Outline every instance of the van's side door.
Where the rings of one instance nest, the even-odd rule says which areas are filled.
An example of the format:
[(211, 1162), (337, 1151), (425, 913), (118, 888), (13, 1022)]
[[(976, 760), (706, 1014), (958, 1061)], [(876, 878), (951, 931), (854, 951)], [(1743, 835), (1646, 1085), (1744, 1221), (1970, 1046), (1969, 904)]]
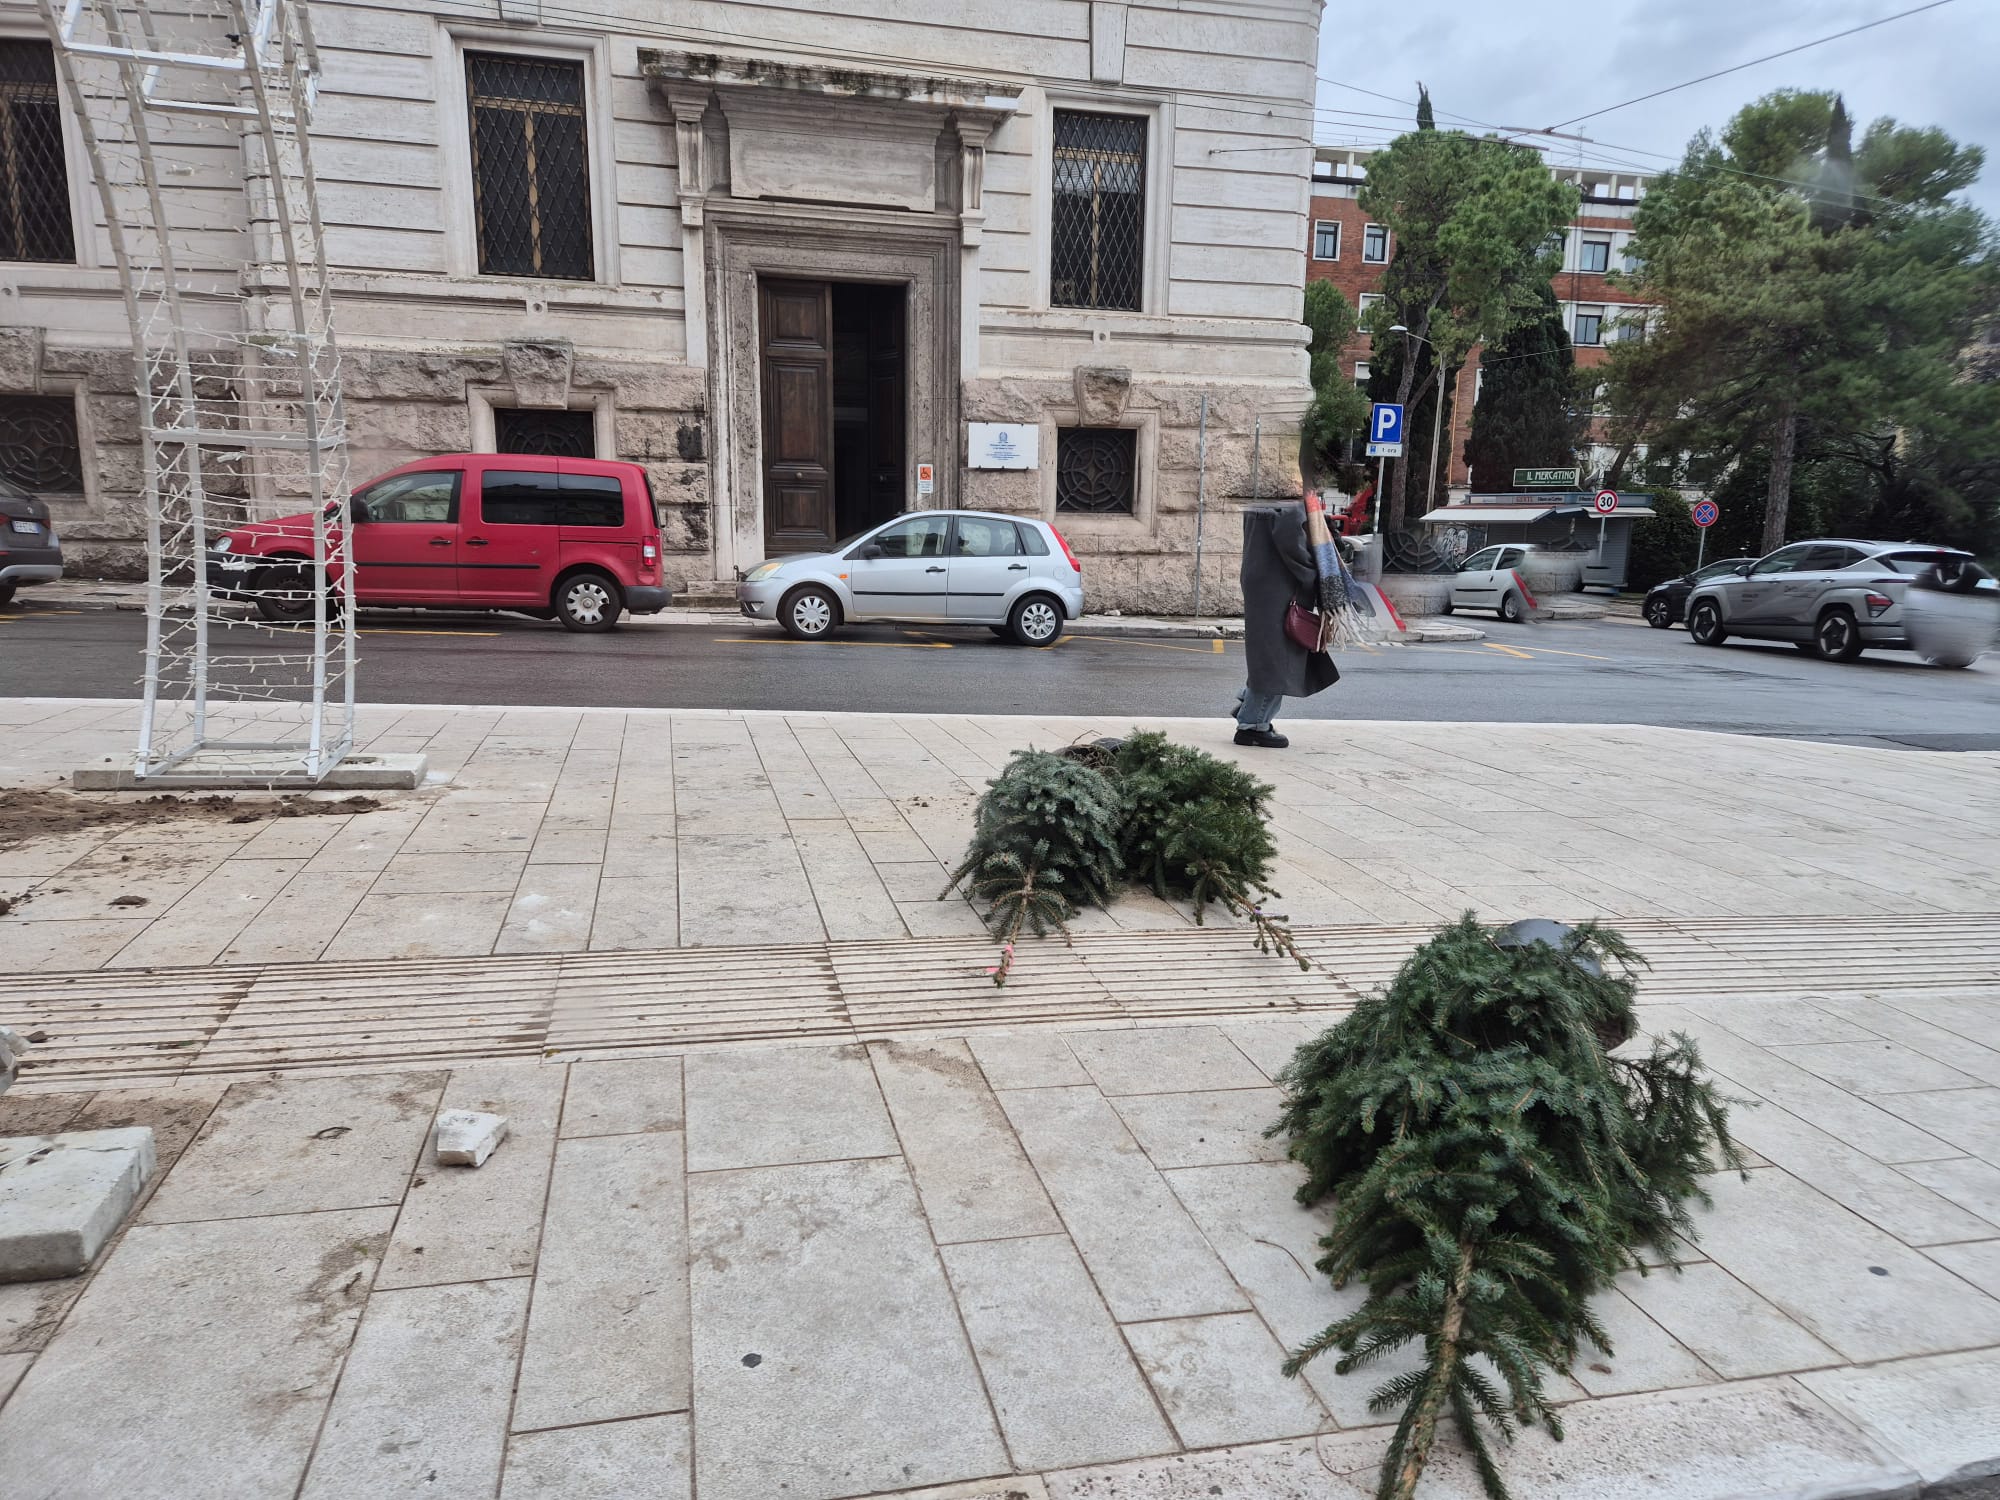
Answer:
[(355, 570), (354, 593), (361, 603), (450, 603), (458, 590), (459, 514), (463, 473), (454, 468), (393, 475), (355, 492), (348, 546)]
[(560, 477), (552, 466), (546, 470), (505, 467), (505, 455), (479, 471), (476, 513), (460, 526), (460, 596), (468, 603), (530, 607), (549, 607), (560, 554)]

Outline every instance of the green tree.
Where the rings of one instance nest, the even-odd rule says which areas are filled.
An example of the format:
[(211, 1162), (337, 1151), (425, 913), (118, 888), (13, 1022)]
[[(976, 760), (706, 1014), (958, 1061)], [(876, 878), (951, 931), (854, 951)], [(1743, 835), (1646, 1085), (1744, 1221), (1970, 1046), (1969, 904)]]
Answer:
[(1544, 283), (1538, 313), (1524, 321), (1482, 355), (1480, 392), (1474, 408), (1464, 455), (1471, 469), (1470, 482), (1475, 492), (1511, 491), (1515, 467), (1568, 467), (1574, 463), (1581, 425), (1573, 350), (1552, 287)]
[[(1391, 230), (1395, 254), (1382, 282), (1383, 300), (1370, 310), (1366, 323), (1379, 355), (1396, 365), (1392, 398), (1409, 407), (1421, 368), (1434, 380), (1437, 359), (1450, 375), (1476, 343), (1496, 344), (1537, 309), (1554, 268), (1551, 239), (1576, 211), (1576, 189), (1554, 181), (1538, 153), (1501, 140), (1424, 127), (1398, 137), (1371, 158), (1358, 203), (1370, 218)], [(1396, 468), (1384, 518), (1385, 530), (1399, 530), (1405, 525), (1410, 448)], [(1387, 330), (1398, 325), (1410, 330), (1417, 357), (1402, 359), (1401, 339)]]
[(1679, 576), (1693, 568), (1700, 544), (1689, 503), (1677, 489), (1661, 487), (1651, 491), (1648, 503), (1655, 512), (1654, 518), (1639, 521), (1633, 526), (1626, 572), (1626, 587), (1644, 591), (1663, 579)]
[(1330, 281), (1308, 281), (1304, 295), (1304, 321), (1309, 330), (1309, 377), (1314, 395), (1301, 422), (1302, 458), (1309, 478), (1336, 463), (1339, 448), (1361, 431), (1367, 418), (1368, 398), (1341, 369), (1343, 351), (1353, 340), (1357, 326), (1356, 310)]

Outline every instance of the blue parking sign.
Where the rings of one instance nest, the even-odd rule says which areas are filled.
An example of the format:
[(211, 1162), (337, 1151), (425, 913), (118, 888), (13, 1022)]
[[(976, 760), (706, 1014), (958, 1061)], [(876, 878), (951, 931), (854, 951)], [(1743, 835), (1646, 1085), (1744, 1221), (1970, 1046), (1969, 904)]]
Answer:
[(1373, 403), (1371, 410), (1368, 442), (1373, 443), (1401, 443), (1403, 434), (1404, 406), (1397, 403)]

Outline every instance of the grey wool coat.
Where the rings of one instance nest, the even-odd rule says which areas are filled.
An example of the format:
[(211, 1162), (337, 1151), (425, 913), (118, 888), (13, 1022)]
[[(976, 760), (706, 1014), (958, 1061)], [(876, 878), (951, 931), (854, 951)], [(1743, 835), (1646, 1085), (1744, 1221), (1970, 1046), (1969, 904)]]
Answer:
[(1248, 687), (1254, 692), (1299, 697), (1310, 696), (1337, 682), (1339, 674), (1329, 654), (1308, 652), (1288, 637), (1283, 627), (1286, 608), (1296, 598), (1305, 608), (1315, 607), (1318, 582), (1306, 537), (1304, 507), (1299, 503), (1247, 507), (1243, 512), (1244, 540), (1240, 575), (1243, 594)]

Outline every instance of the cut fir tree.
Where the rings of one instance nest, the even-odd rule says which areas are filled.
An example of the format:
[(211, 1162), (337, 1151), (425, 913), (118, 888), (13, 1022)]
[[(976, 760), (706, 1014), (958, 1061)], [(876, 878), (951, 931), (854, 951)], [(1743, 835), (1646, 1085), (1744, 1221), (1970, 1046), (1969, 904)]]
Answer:
[(1415, 1341), (1424, 1347), (1421, 1367), (1386, 1381), (1371, 1398), (1374, 1411), (1402, 1410), (1380, 1473), (1379, 1500), (1410, 1500), (1447, 1415), (1471, 1452), (1489, 1497), (1507, 1499), (1488, 1439), (1540, 1421), (1559, 1440), (1561, 1421), (1544, 1396), (1544, 1373), (1565, 1370), (1585, 1344), (1611, 1352), (1588, 1301), (1625, 1269), (1643, 1269), (1642, 1247), (1671, 1262), (1674, 1236), (1693, 1238), (1687, 1200), (1706, 1201), (1698, 1180), (1712, 1160), (1741, 1169), (1722, 1104), (1685, 1037), (1656, 1041), (1646, 1058), (1615, 1058), (1606, 1047), (1634, 1034), (1635, 954), (1615, 932), (1587, 924), (1550, 941), (1526, 941), (1484, 928), (1469, 914), (1415, 951), (1389, 987), (1297, 1053), (1280, 1080), (1287, 1097), (1277, 1126), (1308, 1173), (1300, 1201), (1335, 1200), (1334, 1222), (1318, 1266), (1338, 1284), (1364, 1282), (1367, 1301), (1292, 1353), (1286, 1373), (1337, 1349), (1336, 1371), (1349, 1374)]

